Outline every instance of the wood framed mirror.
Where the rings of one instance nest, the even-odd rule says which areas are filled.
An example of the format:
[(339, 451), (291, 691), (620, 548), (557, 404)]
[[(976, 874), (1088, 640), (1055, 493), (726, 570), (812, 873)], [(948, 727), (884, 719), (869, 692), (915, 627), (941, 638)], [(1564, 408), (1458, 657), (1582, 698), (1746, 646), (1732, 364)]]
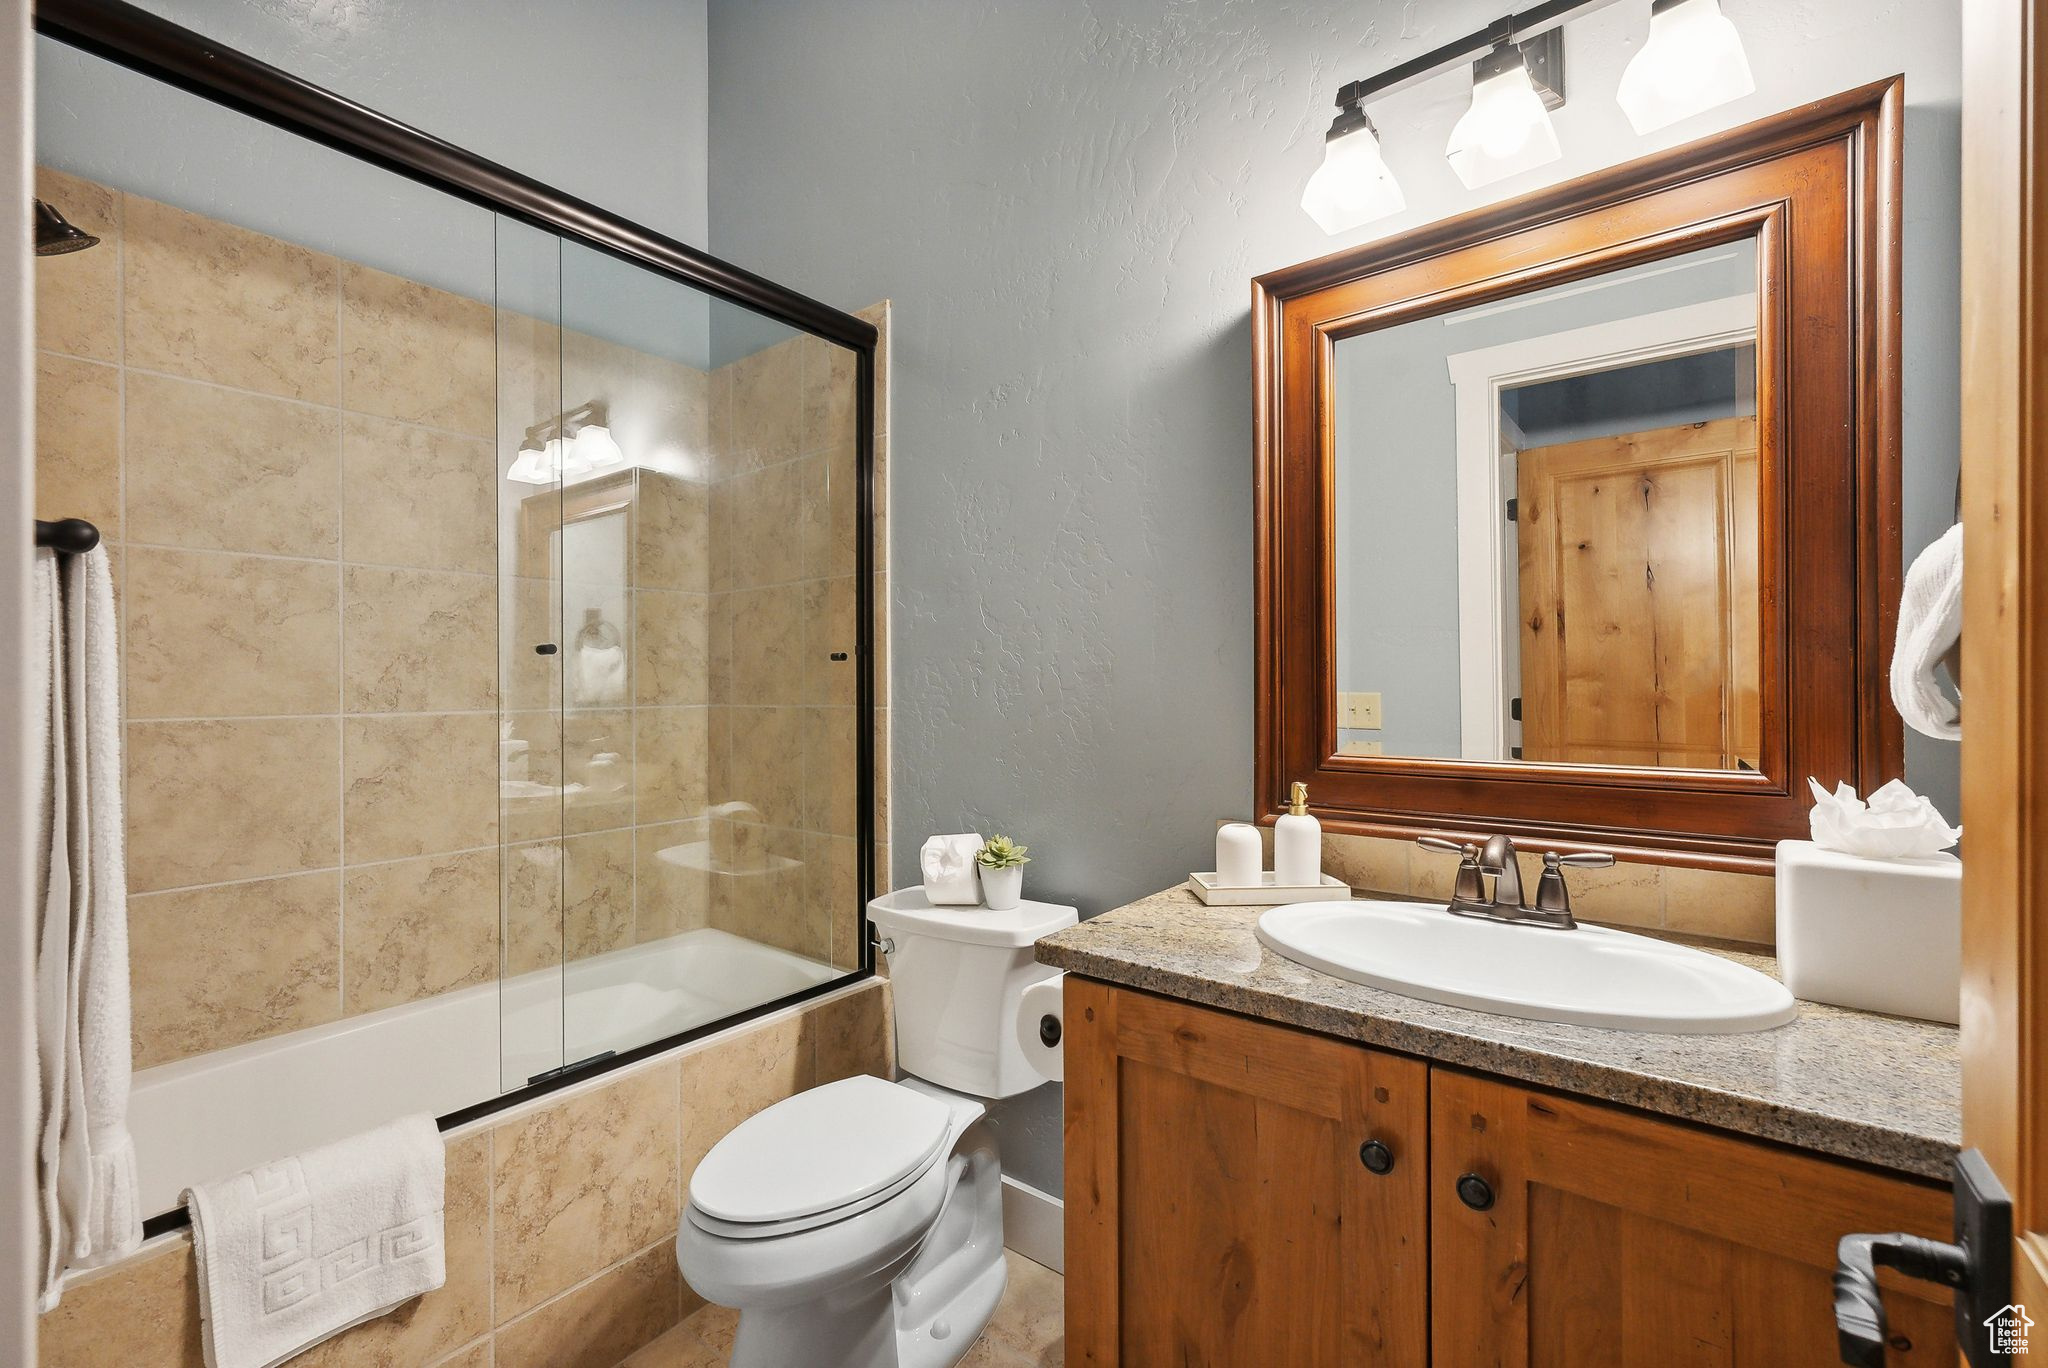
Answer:
[(1896, 78), (1386, 240), (1266, 275), (1254, 282), (1257, 563), (1257, 803), (1270, 819), (1298, 779), (1330, 829), (1382, 836), (1508, 832), (1526, 841), (1704, 867), (1768, 868), (1775, 841), (1806, 834), (1807, 777), (1868, 790), (1902, 773), (1902, 730), (1884, 690), (1901, 576), (1899, 311), (1902, 82)]

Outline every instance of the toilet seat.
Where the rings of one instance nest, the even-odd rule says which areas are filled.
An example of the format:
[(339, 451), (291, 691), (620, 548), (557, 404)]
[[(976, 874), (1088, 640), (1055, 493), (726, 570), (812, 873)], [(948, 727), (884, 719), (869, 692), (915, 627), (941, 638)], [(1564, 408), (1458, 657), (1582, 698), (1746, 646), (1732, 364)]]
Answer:
[(733, 1239), (768, 1239), (843, 1220), (884, 1203), (908, 1190), (948, 1151), (954, 1132), (954, 1110), (934, 1097), (877, 1078), (860, 1076), (815, 1088), (772, 1105), (741, 1124), (714, 1145), (691, 1178), (688, 1220), (706, 1232)]

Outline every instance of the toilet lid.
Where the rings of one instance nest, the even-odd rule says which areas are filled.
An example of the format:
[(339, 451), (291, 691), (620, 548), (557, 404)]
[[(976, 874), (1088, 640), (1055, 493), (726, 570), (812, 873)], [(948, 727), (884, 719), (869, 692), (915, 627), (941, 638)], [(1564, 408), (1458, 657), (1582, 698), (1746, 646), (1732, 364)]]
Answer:
[(786, 1222), (847, 1206), (897, 1185), (927, 1167), (948, 1142), (952, 1112), (942, 1101), (880, 1079), (861, 1076), (821, 1086), (777, 1103), (741, 1123), (716, 1144), (696, 1169), (690, 1184), (690, 1200), (699, 1211), (719, 1221), (748, 1224)]

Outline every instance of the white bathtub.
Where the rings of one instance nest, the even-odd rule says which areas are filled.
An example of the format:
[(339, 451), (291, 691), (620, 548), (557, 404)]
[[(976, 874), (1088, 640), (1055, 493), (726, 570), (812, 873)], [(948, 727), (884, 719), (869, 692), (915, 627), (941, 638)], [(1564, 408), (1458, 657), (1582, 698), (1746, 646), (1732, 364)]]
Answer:
[(413, 1111), (443, 1116), (491, 1099), (536, 1075), (610, 1050), (622, 1052), (829, 981), (845, 971), (716, 930), (702, 928), (679, 936), (353, 1018), (141, 1071), (135, 1077), (130, 1110), (145, 1213), (170, 1211), (188, 1186), (356, 1133)]

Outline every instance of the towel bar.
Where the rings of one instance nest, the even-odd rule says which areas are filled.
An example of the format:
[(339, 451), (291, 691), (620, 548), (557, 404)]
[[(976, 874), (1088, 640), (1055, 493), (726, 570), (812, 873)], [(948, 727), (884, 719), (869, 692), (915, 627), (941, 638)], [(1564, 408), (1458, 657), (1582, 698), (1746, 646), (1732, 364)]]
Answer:
[(55, 521), (35, 520), (35, 543), (37, 547), (47, 547), (63, 553), (81, 553), (91, 550), (100, 543), (100, 532), (94, 524), (83, 519), (69, 518)]

